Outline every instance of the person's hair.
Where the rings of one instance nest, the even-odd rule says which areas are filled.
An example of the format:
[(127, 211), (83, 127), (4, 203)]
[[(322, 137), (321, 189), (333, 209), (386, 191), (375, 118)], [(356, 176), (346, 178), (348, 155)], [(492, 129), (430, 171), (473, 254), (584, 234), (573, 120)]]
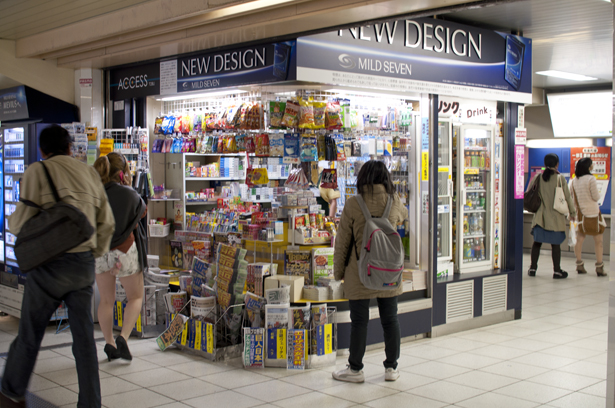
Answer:
[(556, 154), (552, 153), (550, 153), (545, 156), (544, 160), (544, 164), (546, 168), (542, 176), (542, 177), (545, 182), (548, 182), (552, 174), (555, 174), (556, 171), (552, 169), (556, 169), (559, 163), (559, 158)]
[(373, 193), (373, 186), (379, 184), (384, 186), (386, 193), (392, 196), (396, 191), (391, 179), (390, 173), (383, 162), (374, 160), (371, 160), (362, 165), (362, 166), (357, 177), (357, 191), (362, 195), (366, 194), (369, 190), (369, 193)]
[(592, 162), (591, 158), (587, 157), (579, 160), (576, 164), (575, 174), (576, 178), (579, 178), (586, 175), (590, 175), (591, 174), (590, 169)]
[(69, 155), (71, 147), (71, 138), (67, 130), (57, 125), (53, 125), (42, 130), (39, 137), (39, 147), (43, 154), (47, 156), (64, 155)]
[(123, 154), (112, 152), (107, 155), (99, 157), (94, 163), (94, 167), (100, 175), (103, 185), (113, 181), (125, 185), (131, 185), (132, 178), (129, 165)]

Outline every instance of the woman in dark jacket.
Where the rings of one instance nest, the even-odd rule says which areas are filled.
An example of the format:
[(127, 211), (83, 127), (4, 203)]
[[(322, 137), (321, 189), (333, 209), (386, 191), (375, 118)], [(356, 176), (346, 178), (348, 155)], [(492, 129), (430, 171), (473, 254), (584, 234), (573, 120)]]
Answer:
[[(344, 206), (335, 243), (334, 272), (336, 280), (344, 280), (344, 294), (349, 300), (351, 324), (350, 351), (347, 368), (333, 373), (334, 379), (350, 382), (364, 382), (363, 364), (362, 360), (365, 352), (371, 299), (377, 299), (381, 323), (384, 331), (386, 361), (384, 361), (386, 381), (394, 381), (400, 376), (396, 365), (400, 354), (400, 331), (397, 313), (397, 298), (403, 291), (402, 285), (393, 290), (374, 290), (365, 287), (359, 278), (357, 255), (361, 251), (364, 229), (366, 222), (357, 197), (350, 197)], [(393, 227), (407, 219), (407, 212), (396, 193), (390, 175), (383, 162), (369, 161), (362, 166), (357, 177), (357, 188), (372, 217), (382, 217), (389, 199), (393, 200), (388, 219)], [(346, 259), (350, 260), (346, 266)]]
[[(143, 302), (144, 290), (143, 271), (145, 266), (143, 260), (146, 254), (140, 254), (143, 250), (135, 241), (135, 232), (139, 220), (146, 215), (147, 207), (136, 191), (131, 186), (131, 175), (128, 163), (123, 155), (116, 153), (111, 153), (106, 156), (102, 156), (93, 165), (100, 175), (106, 191), (109, 202), (115, 218), (115, 230), (110, 247), (110, 251), (101, 257), (96, 259), (96, 280), (100, 295), (100, 302), (98, 310), (99, 323), (107, 344), (104, 349), (109, 361), (118, 358), (133, 360), (126, 342), (137, 321)], [(124, 310), (122, 327), (120, 335), (114, 340), (113, 335), (113, 311), (116, 300), (116, 277), (119, 279), (126, 293), (127, 302)]]

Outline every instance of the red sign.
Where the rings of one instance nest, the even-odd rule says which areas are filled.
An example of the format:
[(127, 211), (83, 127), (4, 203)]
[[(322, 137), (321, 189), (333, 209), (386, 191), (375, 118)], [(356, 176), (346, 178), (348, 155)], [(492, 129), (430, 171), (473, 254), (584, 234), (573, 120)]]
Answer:
[(611, 147), (583, 147), (581, 148), (571, 148), (571, 162), (570, 160), (571, 167), (570, 171), (572, 176), (574, 174), (576, 167), (576, 163), (581, 159), (587, 157), (591, 158), (594, 167), (591, 174), (595, 175), (598, 180), (610, 180), (611, 164)]
[(91, 78), (82, 78), (78, 80), (81, 87), (92, 87), (93, 81), (93, 79)]

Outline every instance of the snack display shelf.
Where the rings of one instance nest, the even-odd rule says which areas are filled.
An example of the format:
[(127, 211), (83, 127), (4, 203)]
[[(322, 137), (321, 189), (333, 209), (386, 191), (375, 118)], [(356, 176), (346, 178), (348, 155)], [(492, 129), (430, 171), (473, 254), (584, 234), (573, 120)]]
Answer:
[(180, 199), (178, 198), (171, 198), (167, 199), (151, 199), (148, 201), (159, 202), (176, 201), (180, 201)]
[(185, 180), (188, 181), (240, 181), (245, 180), (245, 177), (237, 178), (239, 177), (213, 177), (215, 178), (207, 177), (186, 177)]
[(185, 206), (189, 206), (208, 205), (215, 205), (217, 204), (217, 200), (208, 200), (206, 201), (198, 201), (186, 202)]
[(224, 156), (236, 157), (241, 156), (245, 156), (246, 152), (228, 153), (204, 153), (189, 152), (185, 153), (182, 153), (186, 156), (209, 156), (213, 157)]

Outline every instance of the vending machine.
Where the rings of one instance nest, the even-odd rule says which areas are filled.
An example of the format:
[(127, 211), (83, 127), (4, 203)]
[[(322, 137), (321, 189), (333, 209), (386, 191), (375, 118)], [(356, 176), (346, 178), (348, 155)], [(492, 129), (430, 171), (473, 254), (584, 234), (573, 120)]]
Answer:
[(20, 287), (25, 284), (25, 276), (20, 270), (15, 255), (14, 248), (16, 237), (10, 230), (8, 224), (8, 218), (15, 210), (20, 198), (20, 190), (23, 174), (29, 165), (41, 159), (38, 143), (38, 137), (43, 129), (52, 125), (40, 123), (25, 123), (2, 129), (4, 145), (3, 152), (3, 191), (4, 209), (3, 220), (5, 241), (3, 254), (6, 265), (5, 271), (2, 275), (2, 284), (14, 287)]
[(455, 270), (460, 273), (479, 271), (494, 268), (494, 262), (494, 180), (493, 163), (494, 135), (495, 127), (490, 125), (453, 125), (453, 132), (457, 135), (455, 156), (457, 160), (456, 173), (454, 177), (456, 186), (455, 195), (456, 237), (455, 242), (456, 260)]

